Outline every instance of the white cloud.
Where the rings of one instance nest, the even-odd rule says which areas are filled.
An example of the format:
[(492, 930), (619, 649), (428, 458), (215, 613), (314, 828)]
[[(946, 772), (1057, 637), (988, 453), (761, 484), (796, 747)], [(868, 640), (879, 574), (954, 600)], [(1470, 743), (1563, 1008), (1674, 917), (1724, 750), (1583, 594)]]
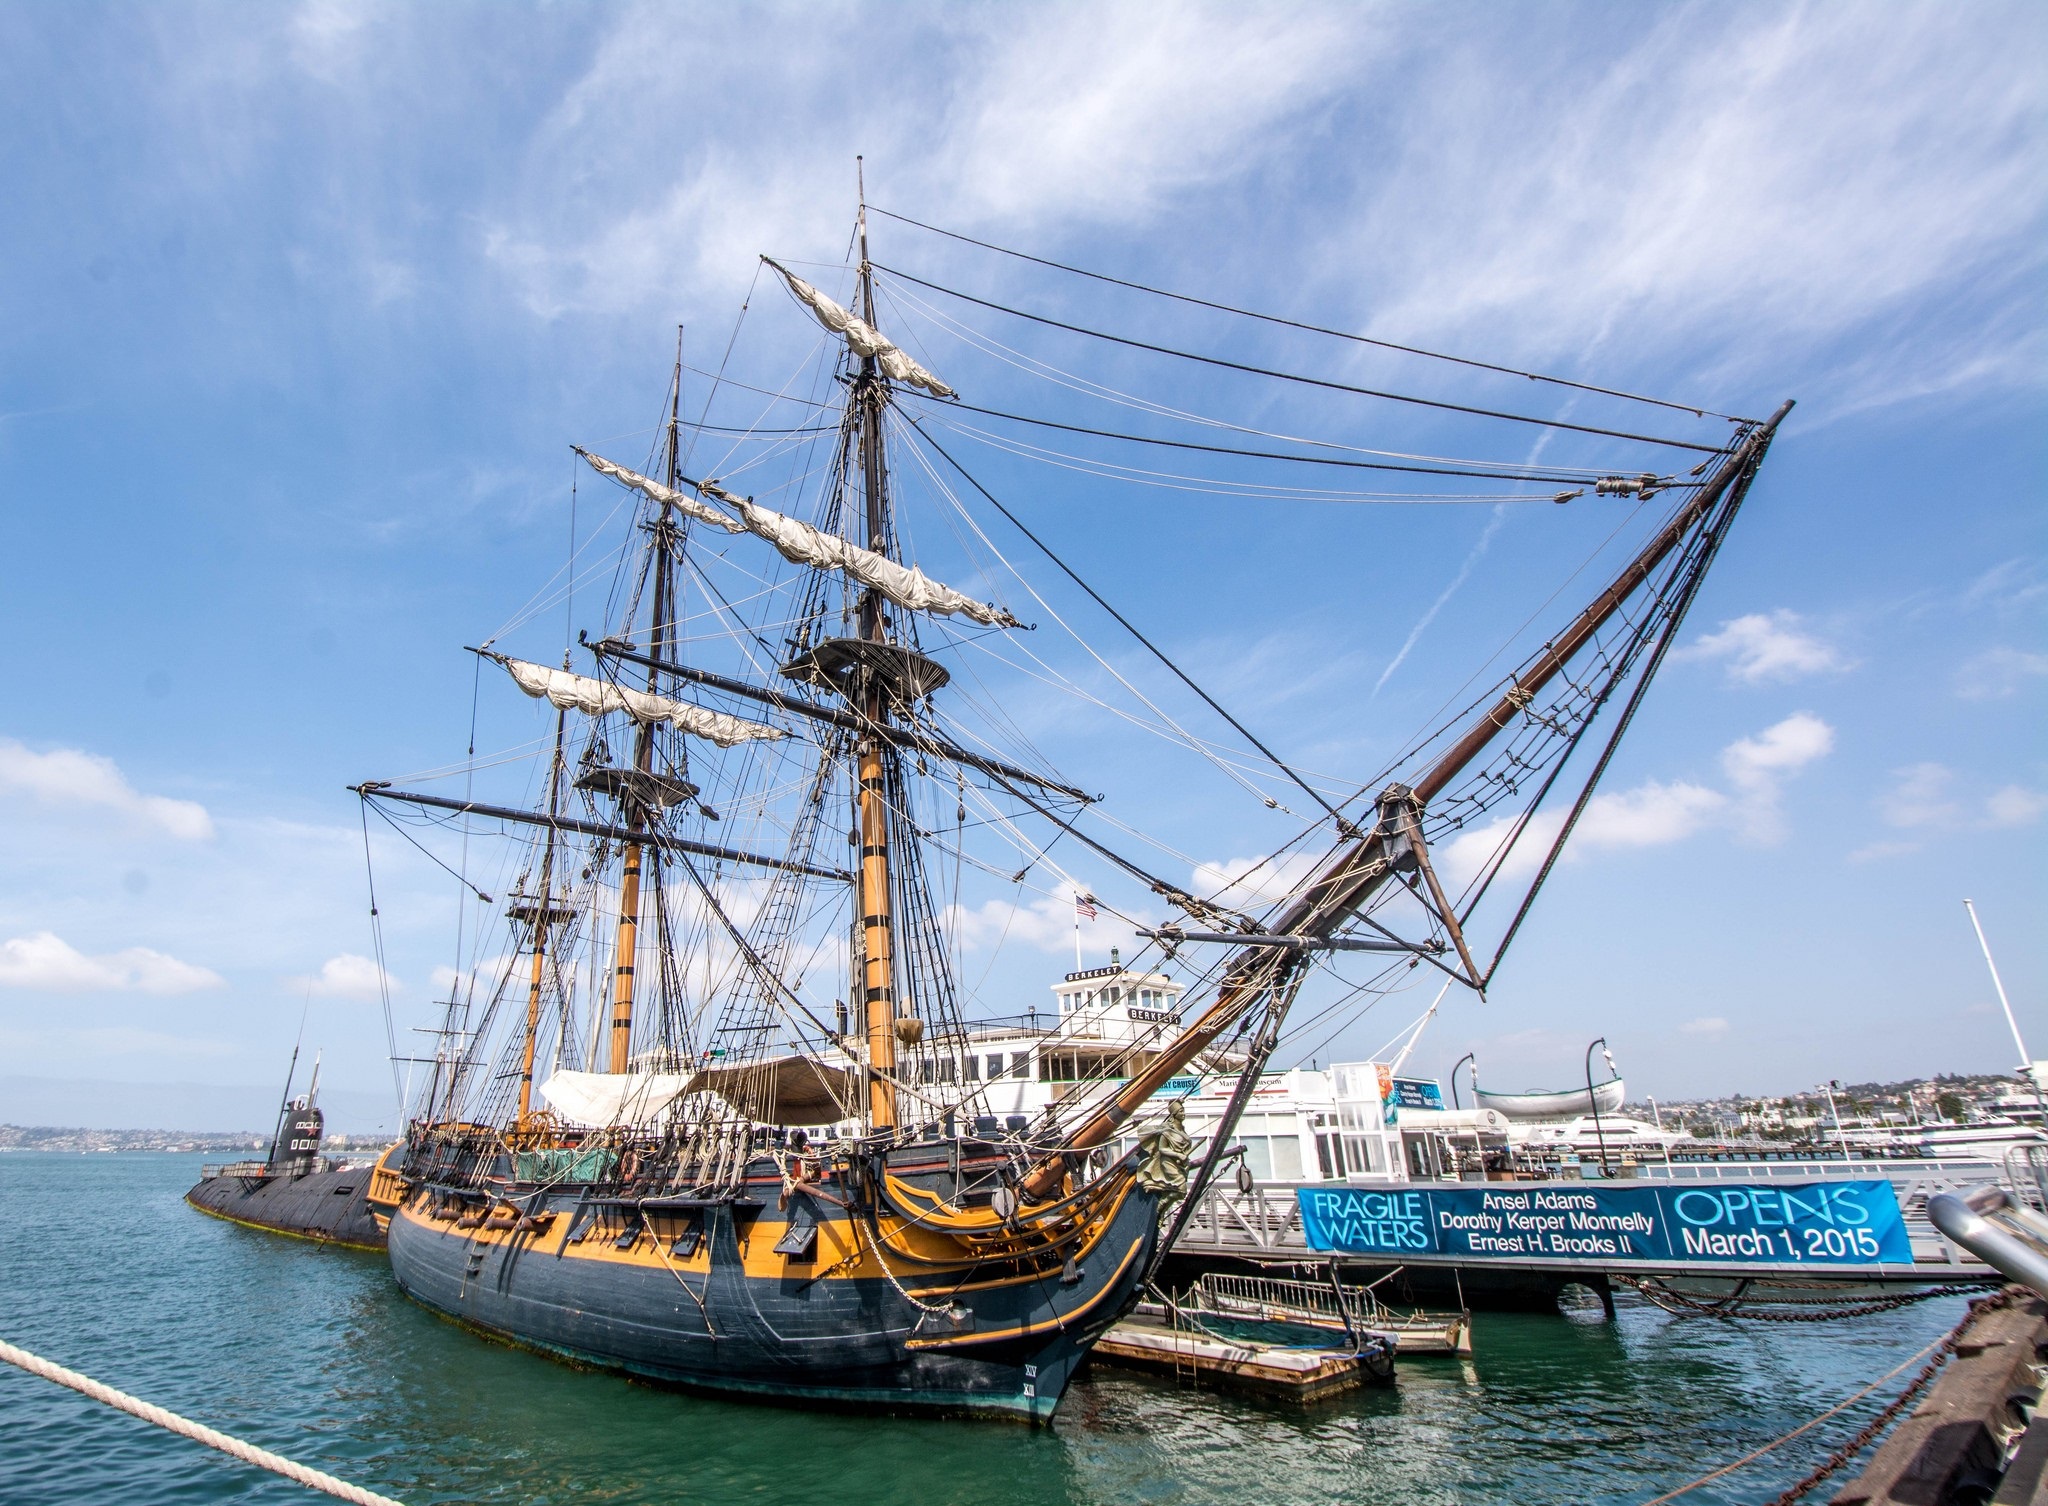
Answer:
[(69, 993), (130, 991), (161, 995), (179, 994), (222, 985), (224, 980), (214, 972), (151, 949), (138, 947), (97, 956), (81, 953), (53, 933), (46, 930), (0, 943), (0, 986)]
[(1782, 609), (1769, 614), (1748, 614), (1722, 623), (1718, 631), (1703, 636), (1674, 657), (1724, 661), (1729, 680), (1749, 684), (1791, 680), (1848, 667), (1838, 649), (1801, 628), (1799, 614)]
[(204, 807), (194, 802), (136, 792), (112, 760), (75, 749), (57, 749), (38, 754), (14, 739), (0, 738), (0, 788), (28, 795), (48, 805), (104, 807), (183, 840), (204, 840), (214, 836), (213, 823)]
[[(1797, 713), (1752, 737), (1739, 740), (1722, 751), (1722, 767), (1734, 789), (1732, 794), (1689, 781), (1647, 781), (1634, 789), (1595, 795), (1565, 848), (1565, 862), (1592, 852), (1646, 848), (1676, 843), (1712, 826), (1727, 824), (1747, 840), (1769, 842), (1782, 834), (1777, 806), (1782, 780), (1831, 750), (1834, 735), (1826, 723), (1807, 713)], [(1477, 878), (1513, 831), (1520, 817), (1508, 816), (1460, 834), (1444, 848), (1439, 861), (1447, 877), (1460, 886)], [(1545, 811), (1530, 819), (1512, 854), (1499, 871), (1511, 880), (1533, 874), (1563, 823), (1563, 811)]]
[(1996, 827), (2015, 827), (2030, 824), (2048, 810), (2048, 794), (2016, 785), (2009, 785), (1994, 792), (1986, 802), (1986, 814), (1989, 824)]
[(1682, 1033), (1697, 1035), (1718, 1035), (1726, 1032), (1729, 1027), (1729, 1021), (1723, 1017), (1713, 1016), (1703, 1016), (1685, 1022), (1678, 1027)]
[(1975, 700), (2003, 699), (2015, 695), (2028, 680), (2048, 675), (2048, 655), (2001, 646), (1985, 650), (1973, 656), (1957, 668), (1954, 679), (1955, 694), (1964, 699)]
[[(1047, 952), (1058, 952), (1074, 944), (1076, 914), (1071, 890), (1023, 904), (994, 899), (976, 907), (948, 906), (945, 917), (963, 949), (989, 950), (1015, 941)], [(1083, 946), (1096, 950), (1106, 947), (1105, 935), (1115, 935), (1121, 942), (1125, 927), (1107, 912), (1098, 910), (1098, 921), (1080, 921)]]
[(1832, 750), (1835, 734), (1826, 722), (1809, 713), (1799, 711), (1752, 737), (1733, 742), (1722, 754), (1722, 768), (1738, 794), (1734, 808), (1740, 833), (1750, 842), (1767, 843), (1778, 840), (1784, 832), (1778, 801), (1784, 780)]
[(1845, 861), (1858, 864), (1877, 861), (1918, 852), (1921, 844), (1914, 842), (1887, 841), (1876, 841), (1851, 851)]
[(288, 985), (321, 997), (352, 999), (378, 999), (386, 988), (396, 988), (396, 981), (370, 958), (346, 953), (328, 959), (315, 976), (289, 979)]
[[(1652, 847), (1684, 840), (1708, 824), (1729, 804), (1725, 794), (1693, 783), (1649, 781), (1634, 789), (1594, 796), (1564, 850), (1567, 862), (1592, 851)], [(1468, 883), (1485, 868), (1516, 820), (1510, 816), (1460, 834), (1446, 848), (1441, 860), (1447, 878), (1458, 884)], [(1546, 811), (1531, 819), (1525, 832), (1499, 874), (1509, 880), (1533, 875), (1563, 824), (1563, 812)]]
[[(507, 975), (507, 968), (515, 959), (515, 953), (503, 953), (478, 960), (467, 972), (445, 965), (439, 965), (430, 970), (429, 981), (437, 999), (446, 999), (457, 989), (472, 987), (485, 995), (494, 990)], [(713, 946), (722, 942), (728, 947), (730, 942), (721, 937), (713, 939)]]

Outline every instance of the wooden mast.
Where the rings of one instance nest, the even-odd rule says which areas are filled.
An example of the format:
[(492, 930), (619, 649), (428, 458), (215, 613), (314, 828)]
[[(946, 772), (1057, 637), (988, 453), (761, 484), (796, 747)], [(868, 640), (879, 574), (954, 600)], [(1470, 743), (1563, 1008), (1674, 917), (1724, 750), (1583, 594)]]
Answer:
[[(1494, 705), (1410, 788), (1396, 783), (1379, 797), (1380, 818), (1369, 831), (1343, 845), (1269, 929), (1275, 934), (1325, 939), (1364, 905), (1407, 856), (1406, 844), (1418, 830), (1421, 805), (1440, 792), (1529, 705), (1534, 694), (1558, 674), (1685, 538), (1732, 490), (1738, 503), (1792, 402), (1788, 401), (1769, 420), (1745, 436), (1687, 505), (1635, 556), (1563, 632), (1551, 640)], [(1106, 1142), (1146, 1100), (1235, 1023), (1266, 989), (1283, 990), (1301, 965), (1301, 953), (1254, 945), (1242, 951), (1230, 966), (1214, 1003), (1075, 1132), (1063, 1150), (1082, 1151)], [(1027, 1196), (1043, 1199), (1058, 1187), (1068, 1163), (1064, 1154), (1047, 1158), (1019, 1185)]]
[[(883, 739), (869, 734), (857, 744), (857, 826), (860, 848), (858, 894), (862, 949), (862, 1007), (867, 1046), (869, 1124), (873, 1130), (896, 1128), (896, 1022), (888, 810)], [(863, 356), (854, 396), (859, 405), (860, 445), (867, 547), (882, 554), (888, 551), (886, 476), (880, 423), (883, 394), (877, 360)], [(859, 218), (859, 288), (863, 317), (872, 325), (876, 318), (863, 192)], [(869, 643), (887, 642), (888, 625), (880, 592), (870, 587), (860, 602), (860, 636)], [(871, 669), (864, 679), (862, 711), (870, 725), (884, 724), (888, 711), (885, 677)]]
[[(610, 1030), (609, 1072), (622, 1074), (629, 1069), (643, 864), (648, 847), (638, 839), (628, 839), (623, 849)], [(663, 659), (671, 626), (670, 520), (667, 507), (661, 508), (652, 526), (655, 554), (651, 633), (652, 657)], [(637, 726), (634, 762), (635, 778), (627, 781), (624, 804), (627, 829), (636, 838), (644, 832), (652, 803), (654, 741), (652, 723), (642, 722)], [(666, 481), (672, 490), (677, 485), (681, 364), (680, 346), (673, 380)], [(648, 669), (648, 692), (659, 693), (659, 671)]]
[(525, 907), (515, 906), (513, 912), (516, 919), (524, 907), (531, 926), (532, 966), (522, 1049), (517, 1126), (523, 1130), (529, 1121), (540, 1008), (548, 943), (552, 927), (558, 915), (552, 897), (552, 869), (557, 832), (552, 822), (559, 816), (560, 787), (564, 761), (566, 711), (558, 709), (548, 791), (548, 825), (539, 873), (538, 893)]

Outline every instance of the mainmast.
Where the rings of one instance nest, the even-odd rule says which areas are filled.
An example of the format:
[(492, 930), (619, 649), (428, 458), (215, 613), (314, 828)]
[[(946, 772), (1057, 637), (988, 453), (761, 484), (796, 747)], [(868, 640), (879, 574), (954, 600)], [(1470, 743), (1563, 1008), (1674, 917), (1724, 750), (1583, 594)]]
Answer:
[[(624, 1073), (629, 1068), (643, 865), (648, 847), (641, 839), (651, 811), (658, 808), (657, 783), (653, 775), (654, 741), (653, 722), (637, 722), (633, 772), (621, 785), (628, 838), (623, 848), (610, 1032), (609, 1072)], [(673, 615), (671, 562), (674, 527), (667, 507), (662, 507), (651, 526), (655, 550), (650, 655), (657, 659), (666, 657)], [(679, 331), (678, 352), (672, 388), (666, 467), (666, 482), (673, 491), (679, 476), (679, 407), (682, 370)], [(659, 691), (659, 671), (648, 668), (648, 693)]]
[[(860, 853), (858, 885), (863, 1020), (867, 1044), (869, 1122), (873, 1130), (893, 1129), (897, 1123), (895, 1077), (896, 1019), (888, 805), (884, 739), (870, 732), (857, 743), (857, 825)], [(875, 356), (863, 356), (855, 385), (867, 548), (887, 555), (890, 534), (881, 423), (884, 390)], [(870, 586), (861, 597), (859, 629), (863, 642), (886, 644), (889, 627), (882, 594)], [(858, 228), (860, 253), (859, 286), (862, 316), (873, 326), (875, 315), (872, 269), (868, 256), (866, 212), (863, 193)], [(868, 674), (862, 692), (861, 712), (871, 726), (883, 726), (888, 716), (885, 675)]]

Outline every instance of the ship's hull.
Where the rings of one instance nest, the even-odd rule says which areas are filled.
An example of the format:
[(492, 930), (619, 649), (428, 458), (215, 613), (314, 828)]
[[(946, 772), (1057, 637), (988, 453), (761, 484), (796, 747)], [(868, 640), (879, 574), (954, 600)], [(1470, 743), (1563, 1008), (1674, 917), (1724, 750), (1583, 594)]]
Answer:
[[(873, 1232), (832, 1200), (801, 1191), (783, 1200), (769, 1181), (764, 1198), (697, 1207), (597, 1205), (586, 1195), (563, 1189), (529, 1204), (546, 1227), (468, 1227), (429, 1189), (418, 1191), (390, 1217), (388, 1249), (397, 1283), (416, 1301), (468, 1326), (557, 1357), (687, 1389), (793, 1404), (892, 1412), (974, 1414), (1046, 1422), (1091, 1344), (1133, 1302), (1156, 1240), (1157, 1208), (1153, 1194), (1129, 1185), (1079, 1233), (1071, 1262), (1026, 1270), (1007, 1263), (936, 1270), (877, 1252)], [(809, 1257), (779, 1253), (793, 1222), (817, 1225)]]
[(222, 1175), (205, 1178), (189, 1190), (184, 1199), (198, 1211), (245, 1226), (356, 1249), (381, 1250), (386, 1244), (385, 1234), (366, 1201), (371, 1179), (370, 1167), (355, 1167), (300, 1175)]

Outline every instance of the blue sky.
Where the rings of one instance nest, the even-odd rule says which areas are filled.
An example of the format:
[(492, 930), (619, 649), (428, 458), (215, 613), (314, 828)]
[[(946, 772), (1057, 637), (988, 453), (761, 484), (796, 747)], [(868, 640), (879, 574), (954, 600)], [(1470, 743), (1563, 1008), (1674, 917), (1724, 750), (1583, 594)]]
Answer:
[[(2043, 19), (2026, 6), (1191, 6), (393, 6), (2, 6), (0, 217), (0, 602), (14, 685), (0, 731), (0, 1104), (53, 1101), (34, 1079), (253, 1085), (276, 1077), (307, 1000), (337, 1090), (388, 1097), (352, 781), (454, 762), (468, 733), (475, 642), (512, 620), (563, 559), (574, 442), (645, 453), (678, 324), (712, 365), (764, 252), (819, 263), (844, 256), (859, 151), (875, 203), (1043, 255), (1314, 321), (1756, 414), (1800, 401), (1581, 842), (1485, 1003), (1453, 998), (1416, 1059), (1436, 1072), (1474, 1048), (1493, 1087), (1568, 1082), (1590, 1037), (1607, 1036), (1636, 1088), (1668, 1096), (2009, 1066), (2013, 1055), (1959, 901), (1977, 899), (2023, 1024), (2048, 1057), (2042, 832), (2048, 828), (2048, 544), (2043, 535)], [(1619, 514), (1572, 508), (1293, 504), (1114, 490), (984, 452), (974, 463), (1260, 734), (1311, 769), (1361, 779), (1535, 608)], [(1207, 347), (1531, 405), (1541, 395), (1195, 318), (877, 223), (876, 259), (1006, 301)], [(1164, 780), (1146, 743), (1034, 704), (1035, 731), (1063, 765), (1198, 860), (1228, 868), (1292, 835), (1258, 807)], [(1057, 343), (1033, 352), (1102, 381), (1277, 427), (1405, 450), (1468, 442), (1456, 427)], [(427, 864), (378, 850), (400, 1027), (422, 1021), (456, 910), (451, 885)], [(987, 1002), (1018, 1009), (1072, 956), (1057, 901), (1028, 903)], [(898, 304), (932, 365), (989, 406), (1047, 405), (1043, 389)], [(755, 298), (744, 369), (780, 383), (814, 335), (781, 299)], [(1422, 1006), (1408, 994), (1307, 1053), (1362, 1056)], [(533, 734), (519, 705), (483, 714), (497, 747)], [(1019, 326), (953, 309), (987, 336), (1022, 343)], [(554, 620), (523, 646), (560, 651)]]

